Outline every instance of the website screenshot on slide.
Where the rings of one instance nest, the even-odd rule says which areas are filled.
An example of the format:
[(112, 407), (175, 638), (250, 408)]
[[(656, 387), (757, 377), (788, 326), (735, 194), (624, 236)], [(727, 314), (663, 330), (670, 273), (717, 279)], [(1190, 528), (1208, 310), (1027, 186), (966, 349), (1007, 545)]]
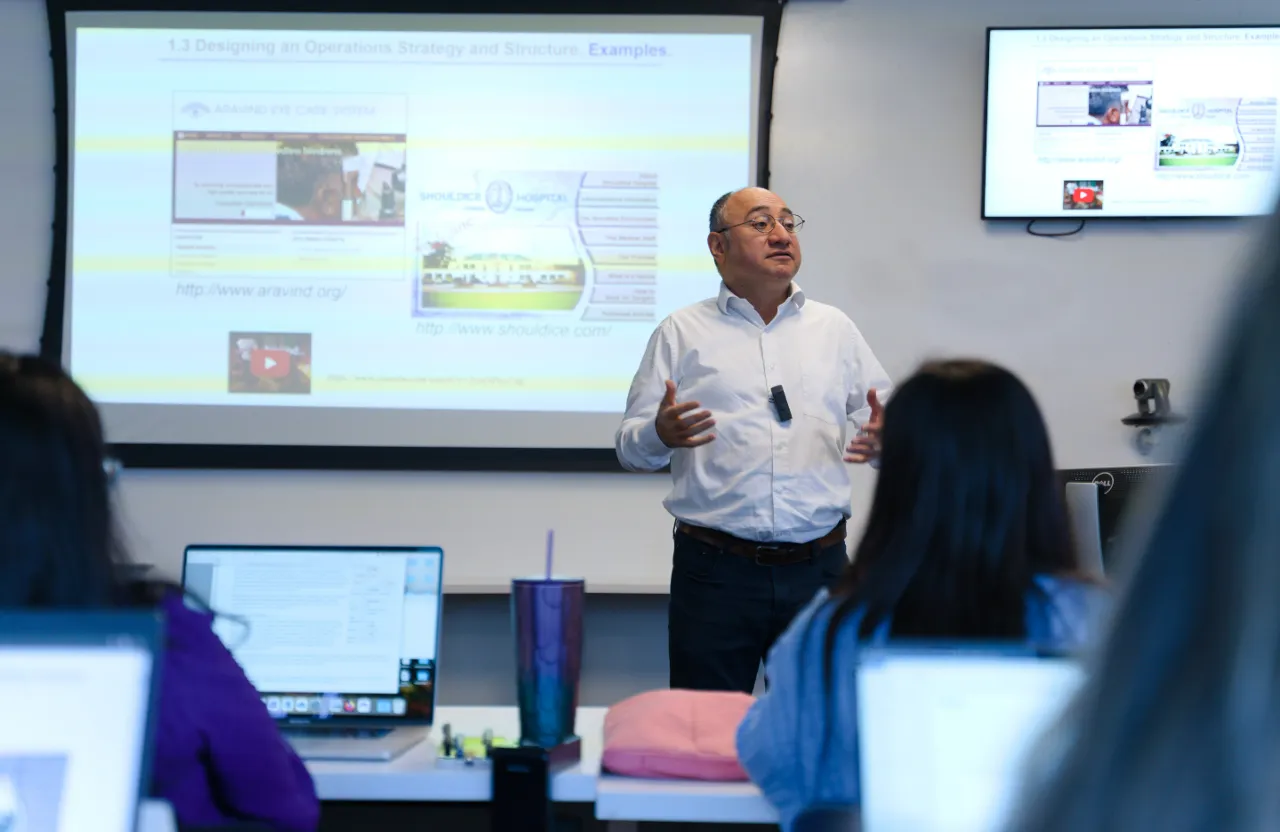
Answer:
[(751, 35), (112, 29), (83, 27), (75, 34), (70, 319), (71, 369), (98, 401), (120, 403), (606, 412), (621, 410), (632, 373), (654, 326), (675, 308), (716, 294), (719, 280), (705, 246), (707, 209), (716, 197), (751, 180), (756, 59)]
[(1276, 194), (1277, 101), (1280, 96), (1280, 29), (997, 31), (992, 34), (989, 80), (986, 201), (988, 214), (1012, 216), (1230, 216), (1267, 212)]

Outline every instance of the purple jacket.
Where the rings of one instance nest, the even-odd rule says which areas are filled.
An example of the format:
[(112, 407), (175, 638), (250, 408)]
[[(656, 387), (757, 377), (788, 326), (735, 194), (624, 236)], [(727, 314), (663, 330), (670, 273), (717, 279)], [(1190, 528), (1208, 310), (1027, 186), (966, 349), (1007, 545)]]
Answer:
[(162, 665), (152, 771), (152, 794), (170, 802), (181, 825), (208, 826), (252, 820), (267, 824), (281, 832), (314, 832), (319, 825), (320, 805), (308, 770), (283, 739), (246, 675), (212, 629), (212, 616), (189, 608), (177, 594), (168, 596), (161, 606), (167, 621), (167, 645)]

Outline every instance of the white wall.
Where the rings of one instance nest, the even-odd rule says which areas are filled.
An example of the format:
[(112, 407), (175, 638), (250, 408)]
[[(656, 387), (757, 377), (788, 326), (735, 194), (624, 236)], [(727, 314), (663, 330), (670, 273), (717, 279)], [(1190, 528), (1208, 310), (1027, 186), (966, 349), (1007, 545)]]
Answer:
[(771, 153), (773, 184), (806, 219), (804, 280), (855, 318), (892, 373), (902, 373), (926, 357), (964, 352), (1000, 361), (1022, 375), (1036, 393), (1053, 432), (1059, 464), (1072, 467), (1137, 460), (1130, 430), (1118, 421), (1135, 410), (1130, 385), (1139, 377), (1169, 377), (1175, 406), (1189, 406), (1203, 350), (1237, 276), (1237, 262), (1253, 245), (1250, 222), (1092, 224), (1080, 235), (1056, 240), (1030, 237), (1021, 223), (985, 224), (980, 215), (985, 26), (1265, 23), (1280, 21), (1280, 7), (1258, 0), (1213, 6), (1191, 0), (1163, 4), (1138, 0), (1085, 0), (1073, 4), (995, 0), (899, 0), (893, 3), (801, 2), (790, 4), (784, 19)]
[[(1128, 387), (1136, 377), (1172, 378), (1175, 406), (1188, 407), (1203, 349), (1252, 240), (1244, 223), (1097, 224), (1068, 240), (1032, 239), (1018, 226), (989, 226), (978, 220), (985, 26), (990, 25), (1074, 25), (1274, 23), (1279, 12), (1266, 0), (1237, 0), (1228, 7), (1189, 0), (1159, 4), (1137, 0), (1085, 0), (1069, 5), (1014, 0), (898, 0), (888, 3), (797, 1), (786, 9), (775, 100), (773, 185), (806, 219), (802, 281), (811, 295), (841, 306), (857, 321), (890, 371), (900, 377), (925, 356), (963, 352), (1001, 360), (1029, 380), (1049, 417), (1061, 465), (1139, 462), (1118, 419), (1134, 410)], [(546, 528), (555, 527), (562, 565), (591, 577), (593, 563), (606, 559), (634, 564), (636, 590), (661, 591), (667, 566), (670, 525), (659, 504), (666, 487), (661, 477), (613, 475), (527, 475), (133, 472), (122, 483), (131, 534), (139, 557), (172, 572), (189, 542), (437, 543), (446, 547), (450, 585), (474, 588), (487, 558), (523, 558), (536, 569)], [(46, 31), (41, 0), (4, 0), (0, 10), (0, 181), (20, 198), (0, 200), (0, 344), (24, 348), (36, 345), (47, 273), (53, 133)], [(590, 603), (583, 701), (599, 704), (666, 681), (664, 598), (604, 596)], [(505, 603), (499, 598), (452, 596), (446, 604), (441, 695), (448, 702), (512, 701), (511, 649)], [(872, 480), (860, 471), (854, 489), (855, 516), (860, 517)]]

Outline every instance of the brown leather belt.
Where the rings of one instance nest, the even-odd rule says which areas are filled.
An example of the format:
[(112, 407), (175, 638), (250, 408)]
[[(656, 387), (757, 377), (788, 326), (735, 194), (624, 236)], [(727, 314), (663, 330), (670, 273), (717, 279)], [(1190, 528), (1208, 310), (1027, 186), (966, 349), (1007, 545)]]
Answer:
[(747, 540), (717, 530), (692, 525), (682, 521), (677, 523), (676, 531), (727, 553), (751, 559), (761, 565), (787, 565), (806, 561), (815, 557), (822, 550), (846, 539), (846, 521), (842, 520), (830, 531), (818, 539), (803, 543), (764, 543)]

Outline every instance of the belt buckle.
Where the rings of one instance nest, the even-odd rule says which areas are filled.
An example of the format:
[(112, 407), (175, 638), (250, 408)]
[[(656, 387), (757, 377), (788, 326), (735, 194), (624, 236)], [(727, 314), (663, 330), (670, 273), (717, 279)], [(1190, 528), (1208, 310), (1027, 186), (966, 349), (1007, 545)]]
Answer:
[(755, 550), (754, 561), (756, 565), (770, 565), (761, 562), (761, 555), (768, 553), (780, 553), (782, 550), (782, 546), (775, 544), (757, 544)]

